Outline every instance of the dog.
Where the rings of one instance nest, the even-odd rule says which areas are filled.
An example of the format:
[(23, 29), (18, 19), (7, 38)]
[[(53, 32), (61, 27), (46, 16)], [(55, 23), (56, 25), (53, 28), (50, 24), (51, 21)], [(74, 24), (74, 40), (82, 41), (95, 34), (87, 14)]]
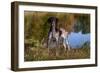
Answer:
[(59, 33), (59, 29), (57, 28), (58, 20), (56, 17), (49, 17), (48, 22), (50, 25), (50, 29), (48, 34), (47, 47), (50, 48), (56, 48), (58, 45)]
[(59, 27), (58, 29), (58, 18), (54, 17), (50, 17), (48, 20), (48, 22), (50, 25), (50, 29), (48, 33), (47, 46), (48, 50), (54, 48), (60, 48), (61, 43), (62, 44), (66, 52), (66, 48), (68, 48), (69, 51), (70, 49), (69, 42), (68, 41), (68, 37), (69, 33), (63, 28), (61, 28)]

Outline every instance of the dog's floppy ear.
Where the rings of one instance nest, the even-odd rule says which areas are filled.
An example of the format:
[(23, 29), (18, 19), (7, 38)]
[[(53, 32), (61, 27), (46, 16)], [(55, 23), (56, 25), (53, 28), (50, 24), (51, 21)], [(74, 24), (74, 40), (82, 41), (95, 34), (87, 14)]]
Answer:
[(49, 23), (51, 23), (53, 19), (53, 17), (49, 17), (47, 21)]
[(56, 18), (56, 25), (58, 22), (58, 18)]

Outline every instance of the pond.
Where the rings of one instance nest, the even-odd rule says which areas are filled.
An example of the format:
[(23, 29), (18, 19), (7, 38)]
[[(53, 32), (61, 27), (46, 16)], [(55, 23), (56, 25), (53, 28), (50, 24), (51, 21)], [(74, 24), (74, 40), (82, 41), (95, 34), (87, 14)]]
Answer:
[(84, 35), (81, 31), (77, 33), (75, 32), (71, 32), (68, 37), (68, 39), (70, 47), (74, 49), (75, 48), (80, 48), (86, 43), (90, 43), (90, 33), (85, 34)]

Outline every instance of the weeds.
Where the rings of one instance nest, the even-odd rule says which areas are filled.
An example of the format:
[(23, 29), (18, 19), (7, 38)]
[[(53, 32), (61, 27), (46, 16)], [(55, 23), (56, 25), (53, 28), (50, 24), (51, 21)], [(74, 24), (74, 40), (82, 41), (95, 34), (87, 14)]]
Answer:
[(64, 49), (63, 48), (57, 49), (50, 49), (48, 53), (48, 49), (46, 48), (35, 48), (33, 47), (31, 48), (26, 51), (25, 52), (24, 57), (25, 55), (24, 60), (27, 61), (36, 61), (49, 60), (58, 60), (71, 59), (81, 59), (90, 58), (90, 49), (88, 48), (83, 48), (83, 47), (79, 49), (72, 49), (69, 51), (70, 50), (64, 51)]

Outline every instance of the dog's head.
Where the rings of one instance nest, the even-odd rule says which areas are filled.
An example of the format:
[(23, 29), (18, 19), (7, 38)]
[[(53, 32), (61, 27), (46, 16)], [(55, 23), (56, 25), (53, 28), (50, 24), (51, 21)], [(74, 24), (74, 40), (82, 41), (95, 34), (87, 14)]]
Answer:
[(49, 17), (47, 22), (53, 26), (53, 25), (57, 25), (58, 22), (58, 18), (54, 17)]

